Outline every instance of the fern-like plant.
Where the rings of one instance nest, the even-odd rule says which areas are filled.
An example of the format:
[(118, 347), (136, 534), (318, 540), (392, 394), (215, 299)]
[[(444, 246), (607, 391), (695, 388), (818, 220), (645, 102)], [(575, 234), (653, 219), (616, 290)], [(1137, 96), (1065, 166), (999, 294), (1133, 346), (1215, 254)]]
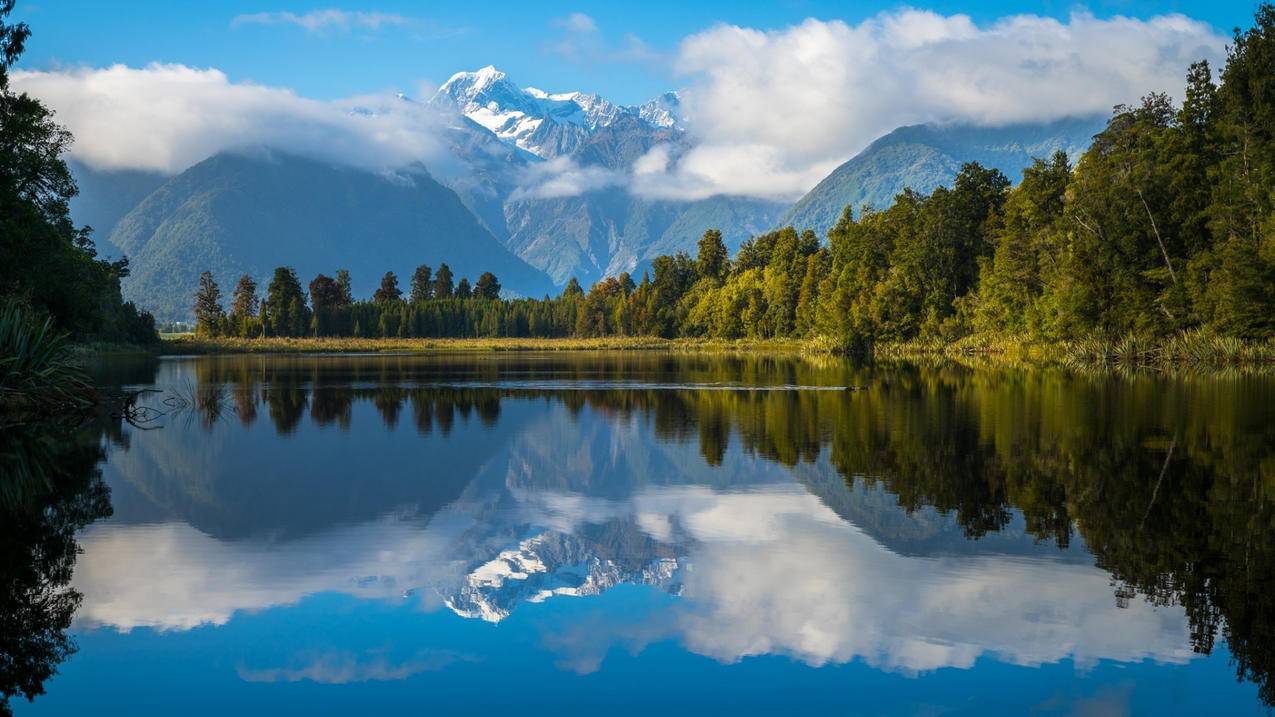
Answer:
[(65, 410), (81, 409), (91, 404), (94, 391), (84, 371), (74, 360), (66, 335), (55, 330), (50, 319), (34, 320), (17, 302), (9, 301), (0, 306), (0, 414), (17, 415), (28, 413), (47, 415)]

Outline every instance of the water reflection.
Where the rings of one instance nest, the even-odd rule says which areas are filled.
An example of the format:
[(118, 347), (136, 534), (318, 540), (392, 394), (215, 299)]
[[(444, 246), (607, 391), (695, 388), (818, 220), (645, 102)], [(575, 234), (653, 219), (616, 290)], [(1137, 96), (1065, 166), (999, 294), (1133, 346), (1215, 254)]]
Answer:
[(78, 549), (75, 532), (93, 521), (111, 514), (108, 493), (97, 466), (103, 455), (94, 434), (87, 437), (74, 426), (58, 425), (39, 426), (7, 426), (0, 430), (0, 714), (9, 714), (9, 699), (17, 697), (32, 699), (44, 692), (44, 684), (76, 649), (67, 631), (83, 595), (69, 586)]
[[(973, 665), (982, 657), (1031, 667), (1068, 659), (1083, 667), (1103, 660), (1184, 664), (1225, 640), (1239, 677), (1255, 682), (1270, 704), (1275, 453), (1275, 386), (1261, 377), (1103, 379), (1050, 372), (1001, 372), (907, 366), (866, 368), (833, 361), (632, 355), (204, 359), (161, 362), (146, 382), (187, 398), (190, 410), (166, 417), (165, 426), (112, 449), (104, 469), (117, 515), (86, 530), (74, 586), (86, 596), (76, 618), (84, 628), (185, 630), (325, 594), (404, 603), (497, 624), (525, 605), (637, 585), (678, 597), (666, 607), (631, 617), (563, 626), (544, 639), (564, 667), (589, 674), (615, 646), (635, 651), (665, 640), (727, 664), (752, 655), (781, 654), (811, 665), (853, 661), (910, 674)], [(412, 675), (472, 660), (463, 651), (413, 649), (391, 664), (380, 656), (340, 652), (305, 665), (248, 669), (241, 678), (324, 681), (319, 675)]]

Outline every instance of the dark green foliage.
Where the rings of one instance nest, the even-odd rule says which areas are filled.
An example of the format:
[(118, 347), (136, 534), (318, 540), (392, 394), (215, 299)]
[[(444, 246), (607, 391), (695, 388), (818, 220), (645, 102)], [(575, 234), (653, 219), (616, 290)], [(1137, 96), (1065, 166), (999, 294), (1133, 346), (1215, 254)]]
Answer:
[(205, 271), (200, 275), (199, 286), (195, 295), (194, 312), (196, 319), (196, 334), (204, 336), (216, 335), (219, 331), (225, 313), (220, 301), (221, 295), (220, 289), (211, 272)]
[(411, 280), (409, 301), (416, 303), (427, 300), (432, 297), (432, 268), (427, 265), (420, 265), (414, 270)]
[(56, 425), (13, 426), (0, 431), (0, 529), (0, 653), (0, 714), (10, 714), (12, 698), (31, 700), (44, 693), (46, 681), (56, 675), (60, 664), (77, 650), (69, 630), (82, 596), (70, 583), (80, 549), (76, 534), (91, 522), (111, 514), (110, 494), (97, 465), (104, 459), (103, 438), (109, 437), (109, 430), (83, 431)]
[(447, 263), (441, 263), (433, 283), (433, 298), (446, 299), (451, 297), (454, 289), (453, 284), (453, 274)]
[(459, 299), (467, 299), (472, 298), (473, 292), (468, 279), (464, 277), (462, 277), (455, 290), (455, 297)]
[(12, 419), (18, 419), (31, 415), (47, 415), (87, 405), (93, 392), (83, 371), (73, 360), (64, 334), (56, 333), (51, 319), (35, 320), (16, 303), (9, 301), (0, 306), (0, 426)]
[(344, 301), (344, 295), (339, 285), (331, 277), (321, 274), (311, 281), (309, 288), (311, 303), (314, 310), (329, 309), (342, 305)]
[(336, 273), (336, 282), (341, 295), (341, 305), (347, 305), (353, 303), (354, 299), (349, 270), (343, 269), (339, 269)]
[(37, 313), (50, 315), (55, 326), (82, 340), (90, 338), (147, 343), (155, 341), (152, 319), (121, 299), (120, 279), (128, 275), (129, 265), (126, 259), (110, 262), (97, 259), (89, 228), (76, 228), (69, 215), (69, 202), (78, 190), (62, 157), (72, 141), (71, 135), (54, 121), (53, 113), (36, 99), (9, 90), (8, 70), (21, 54), (30, 32), (26, 25), (5, 23), (14, 6), (11, 0), (0, 1), (0, 297), (14, 298)]
[(309, 318), (305, 309), (305, 300), (300, 283), (292, 267), (277, 267), (267, 289), (262, 320), (270, 334), (276, 336), (302, 336), (308, 334)]
[(345, 294), (338, 282), (327, 275), (320, 274), (309, 284), (309, 290), (313, 315), (311, 321), (313, 332), (316, 336), (327, 336), (333, 333), (336, 327), (332, 325), (334, 312), (336, 308), (346, 305)]
[(722, 239), (721, 232), (715, 229), (709, 229), (704, 234), (698, 245), (698, 250), (696, 260), (696, 269), (700, 277), (719, 279), (724, 275), (729, 259), (726, 247)]
[(495, 300), (500, 298), (501, 286), (496, 276), (490, 272), (483, 272), (474, 287), (474, 293), (476, 298), (490, 299)]
[(384, 274), (379, 287), (373, 295), (373, 301), (380, 304), (400, 301), (402, 293), (398, 286), (398, 280), (394, 272), (390, 271)]
[[(1134, 107), (1120, 107), (1073, 170), (1061, 151), (1024, 169), (1022, 184), (1011, 191), (1001, 173), (969, 163), (958, 172), (951, 189), (939, 187), (928, 196), (905, 190), (886, 211), (864, 213), (856, 222), (848, 212), (829, 233), (831, 268), (821, 281), (813, 274), (804, 294), (819, 293), (814, 319), (802, 300), (795, 333), (827, 335), (843, 346), (865, 345), (875, 340), (952, 339), (974, 332), (1063, 340), (1085, 337), (1168, 336), (1196, 326), (1232, 337), (1263, 338), (1275, 334), (1275, 158), (1271, 109), (1275, 101), (1275, 10), (1263, 3), (1254, 29), (1238, 34), (1219, 87), (1204, 62), (1190, 67), (1183, 106), (1175, 107), (1165, 95), (1151, 95)], [(787, 292), (787, 276), (767, 259), (769, 236), (744, 244), (736, 263), (740, 269), (765, 269), (770, 330), (785, 329)]]

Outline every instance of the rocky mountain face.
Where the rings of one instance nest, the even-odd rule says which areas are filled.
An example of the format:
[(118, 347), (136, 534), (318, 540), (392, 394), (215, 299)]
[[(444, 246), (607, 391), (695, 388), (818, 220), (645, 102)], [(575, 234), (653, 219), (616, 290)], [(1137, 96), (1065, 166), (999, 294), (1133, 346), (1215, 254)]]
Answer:
[[(639, 274), (657, 255), (692, 249), (707, 228), (719, 228), (732, 248), (750, 236), (773, 227), (785, 207), (783, 203), (746, 197), (718, 196), (700, 200), (655, 200), (633, 195), (620, 184), (560, 197), (527, 196), (513, 191), (525, 170), (544, 160), (568, 161), (579, 167), (607, 169), (620, 177), (653, 148), (665, 146), (678, 153), (686, 148), (679, 94), (671, 91), (638, 106), (620, 106), (596, 95), (574, 92), (551, 94), (535, 88), (519, 88), (501, 71), (489, 66), (474, 72), (456, 73), (429, 101), (436, 109), (454, 111), (506, 144), (525, 153), (525, 161), (506, 172), (503, 231), (492, 228), (510, 250), (563, 285), (574, 277), (586, 286), (602, 278), (625, 272)], [(482, 216), (490, 228), (498, 191), (494, 183)], [(469, 147), (457, 147), (462, 162), (472, 162)], [(451, 184), (465, 198), (469, 190)]]
[(506, 204), (509, 248), (529, 263), (546, 272), (555, 283), (564, 284), (574, 275), (585, 287), (602, 278), (628, 272), (637, 280), (657, 256), (683, 250), (692, 252), (706, 228), (720, 228), (728, 248), (734, 251), (744, 239), (772, 228), (785, 204), (748, 197), (718, 196), (690, 202), (650, 200), (634, 196), (620, 188), (608, 188), (575, 196), (551, 199), (514, 201)]
[(822, 236), (834, 225), (847, 205), (857, 211), (863, 204), (880, 209), (890, 206), (895, 195), (909, 187), (924, 194), (951, 182), (964, 163), (975, 161), (1000, 170), (1013, 182), (1020, 181), (1022, 170), (1036, 158), (1047, 158), (1058, 150), (1066, 151), (1073, 161), (1090, 145), (1093, 136), (1105, 127), (1106, 117), (1088, 117), (1062, 120), (1043, 124), (1020, 124), (1001, 127), (982, 127), (964, 124), (932, 124), (901, 127), (875, 141), (866, 149), (840, 166), (792, 206), (781, 218), (780, 225), (813, 229)]
[(544, 159), (573, 155), (598, 131), (620, 123), (626, 124), (625, 134), (641, 134), (677, 128), (677, 93), (668, 93), (640, 106), (619, 106), (597, 95), (579, 92), (549, 93), (534, 87), (520, 88), (503, 73), (490, 65), (477, 71), (457, 73), (441, 86), (429, 103), (438, 109), (454, 109), (503, 140)]
[(132, 273), (123, 284), (125, 297), (153, 310), (161, 320), (186, 318), (190, 314), (191, 296), (200, 272), (210, 269), (228, 291), (242, 272), (256, 277), (263, 287), (276, 266), (293, 266), (304, 284), (320, 272), (331, 275), (341, 267), (351, 271), (356, 296), (368, 297), (388, 269), (406, 278), (418, 264), (448, 262), (457, 277), (473, 277), (492, 270), (512, 291), (540, 294), (553, 288), (547, 277), (509, 252), (480, 222), (455, 192), (436, 181), (423, 167), (414, 167), (393, 176), (384, 176), (276, 152), (250, 154), (220, 154), (199, 163), (160, 185), (117, 223), (109, 241), (132, 259)]

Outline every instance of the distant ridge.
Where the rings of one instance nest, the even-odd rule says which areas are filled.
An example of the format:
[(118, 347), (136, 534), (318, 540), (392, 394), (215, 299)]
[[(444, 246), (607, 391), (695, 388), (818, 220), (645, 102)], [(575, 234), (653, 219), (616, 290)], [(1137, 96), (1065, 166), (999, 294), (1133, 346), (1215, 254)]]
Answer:
[(788, 210), (779, 225), (813, 229), (822, 236), (834, 225), (847, 205), (857, 212), (864, 203), (882, 210), (891, 204), (895, 195), (907, 187), (926, 193), (951, 182), (963, 163), (972, 161), (1001, 170), (1015, 184), (1021, 179), (1021, 172), (1035, 157), (1046, 158), (1061, 148), (1074, 160), (1090, 145), (1093, 136), (1105, 128), (1106, 116), (1094, 116), (1037, 124), (1019, 124), (993, 128), (964, 124), (928, 124), (901, 127), (878, 139), (862, 152), (838, 167)]
[(496, 273), (509, 294), (540, 295), (553, 288), (547, 277), (508, 252), (475, 218), (453, 191), (439, 184), (422, 168), (388, 177), (277, 152), (216, 155), (169, 179), (118, 222), (110, 241), (132, 259), (132, 274), (123, 285), (125, 296), (153, 309), (160, 320), (188, 318), (191, 314), (191, 298), (200, 271), (211, 270), (227, 294), (240, 273), (251, 274), (263, 285), (276, 266), (294, 266), (304, 285), (320, 272), (330, 274), (341, 268), (350, 269), (356, 296), (369, 297), (385, 270), (394, 270), (405, 282), (416, 265), (447, 262), (456, 276), (474, 279), (484, 270)]

